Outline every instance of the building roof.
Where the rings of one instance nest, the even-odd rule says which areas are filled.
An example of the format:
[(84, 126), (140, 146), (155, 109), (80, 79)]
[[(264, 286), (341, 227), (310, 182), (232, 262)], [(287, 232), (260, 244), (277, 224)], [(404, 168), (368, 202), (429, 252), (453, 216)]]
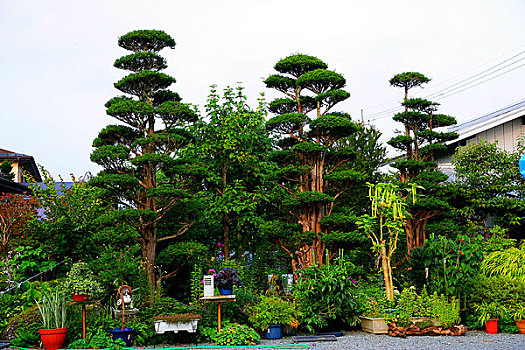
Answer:
[(446, 143), (448, 145), (455, 143), (464, 139), (467, 139), (474, 136), (479, 133), (495, 127), (525, 115), (525, 100), (522, 100), (506, 107), (483, 116), (474, 119), (458, 125), (450, 126), (448, 129), (449, 132), (454, 132), (458, 133), (459, 137)]
[(0, 163), (4, 160), (14, 161), (14, 160), (18, 161), (20, 168), (31, 175), (37, 182), (42, 182), (42, 179), (39, 170), (33, 157), (29, 155), (18, 153), (8, 150), (0, 148)]
[(25, 185), (8, 180), (1, 177), (0, 178), (0, 194), (5, 193), (22, 194), (26, 194), (31, 192), (29, 188)]

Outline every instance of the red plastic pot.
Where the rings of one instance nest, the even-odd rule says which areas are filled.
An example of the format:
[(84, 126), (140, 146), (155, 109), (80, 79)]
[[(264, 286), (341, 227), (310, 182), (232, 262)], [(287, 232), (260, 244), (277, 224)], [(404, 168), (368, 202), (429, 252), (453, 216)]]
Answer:
[(486, 332), (490, 334), (497, 334), (498, 332), (498, 319), (488, 319), (486, 323)]
[(521, 334), (525, 334), (525, 320), (521, 319), (523, 320), (517, 320), (515, 321), (516, 325), (518, 328), (518, 333)]
[(89, 295), (87, 294), (73, 294), (72, 297), (73, 301), (78, 302), (83, 301), (87, 301), (89, 299)]
[(43, 345), (46, 350), (56, 350), (61, 348), (65, 340), (67, 331), (67, 326), (66, 328), (50, 329), (40, 329), (39, 331), (41, 339)]

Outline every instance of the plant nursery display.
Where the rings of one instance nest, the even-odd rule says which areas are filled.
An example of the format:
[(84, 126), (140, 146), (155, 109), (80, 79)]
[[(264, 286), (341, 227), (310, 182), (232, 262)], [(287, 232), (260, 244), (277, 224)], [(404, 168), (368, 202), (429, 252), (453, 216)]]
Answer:
[(429, 295), (424, 288), (419, 296), (413, 288), (406, 288), (402, 292), (397, 301), (395, 314), (388, 319), (389, 335), (394, 336), (405, 337), (408, 335), (443, 335), (456, 336), (466, 334), (467, 328), (463, 325), (459, 325), (460, 320), (459, 311), (459, 301), (453, 297), (449, 298), (443, 295), (439, 296), (435, 293)]

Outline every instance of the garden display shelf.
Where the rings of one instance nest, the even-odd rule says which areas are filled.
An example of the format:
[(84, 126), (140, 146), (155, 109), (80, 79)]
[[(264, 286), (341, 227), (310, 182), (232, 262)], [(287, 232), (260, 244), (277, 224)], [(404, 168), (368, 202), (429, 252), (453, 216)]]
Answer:
[(218, 295), (216, 296), (209, 296), (201, 297), (200, 300), (210, 302), (218, 302), (218, 330), (220, 333), (221, 329), (221, 321), (222, 317), (221, 310), (221, 303), (224, 302), (231, 301), (235, 301), (235, 295)]

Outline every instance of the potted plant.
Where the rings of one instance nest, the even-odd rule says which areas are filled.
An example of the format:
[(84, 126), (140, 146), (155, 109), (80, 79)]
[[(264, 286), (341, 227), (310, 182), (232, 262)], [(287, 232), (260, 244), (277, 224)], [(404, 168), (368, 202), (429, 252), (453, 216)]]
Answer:
[(172, 331), (176, 333), (180, 331), (187, 331), (191, 333), (196, 333), (198, 321), (203, 317), (201, 315), (190, 313), (184, 313), (182, 314), (166, 314), (162, 315), (154, 316), (154, 320), (155, 330), (157, 334), (162, 334), (168, 331)]
[(130, 328), (126, 328), (125, 323), (125, 313), (126, 305), (132, 306), (132, 291), (130, 287), (126, 285), (122, 285), (118, 290), (117, 295), (117, 308), (120, 307), (122, 308), (122, 324), (121, 328), (110, 329), (109, 332), (114, 340), (120, 339), (124, 341), (127, 347), (132, 346), (133, 342), (133, 337), (134, 329)]
[(255, 328), (265, 332), (265, 339), (278, 339), (282, 338), (282, 325), (289, 325), (295, 328), (299, 325), (297, 319), (300, 315), (300, 313), (293, 302), (285, 300), (277, 296), (270, 296), (262, 295), (259, 301), (249, 308), (249, 320)]
[(236, 272), (233, 268), (225, 268), (217, 272), (210, 268), (209, 272), (213, 273), (215, 287), (219, 288), (219, 293), (222, 295), (231, 295), (232, 293), (233, 286), (241, 286), (242, 283)]
[(519, 334), (525, 334), (525, 304), (519, 304), (515, 305), (509, 310), (513, 319), (515, 320), (516, 325), (518, 329)]
[(363, 331), (372, 333), (377, 334), (388, 334), (388, 327), (386, 321), (386, 310), (385, 299), (381, 299), (377, 300), (373, 298), (369, 298), (365, 303), (363, 315), (359, 317), (361, 322), (361, 326)]
[(506, 311), (504, 307), (494, 302), (486, 303), (488, 302), (484, 301), (475, 307), (475, 311), (479, 314), (479, 318), (478, 318), (481, 323), (486, 325), (486, 332), (490, 334), (496, 334), (498, 331), (498, 323), (499, 317), (501, 317)]
[(49, 292), (50, 293), (43, 292), (42, 301), (41, 306), (37, 301), (36, 303), (42, 319), (43, 324), (43, 328), (39, 330), (40, 337), (45, 349), (48, 350), (55, 350), (61, 348), (65, 340), (67, 331), (66, 322), (67, 313), (66, 306), (65, 297), (61, 295), (58, 288), (53, 292), (55, 293)]
[(90, 269), (87, 263), (83, 262), (76, 262), (72, 267), (70, 271), (67, 276), (64, 286), (72, 295), (73, 301), (85, 301), (89, 299), (89, 295), (92, 295), (101, 292), (101, 288), (100, 284), (96, 279), (93, 273)]

